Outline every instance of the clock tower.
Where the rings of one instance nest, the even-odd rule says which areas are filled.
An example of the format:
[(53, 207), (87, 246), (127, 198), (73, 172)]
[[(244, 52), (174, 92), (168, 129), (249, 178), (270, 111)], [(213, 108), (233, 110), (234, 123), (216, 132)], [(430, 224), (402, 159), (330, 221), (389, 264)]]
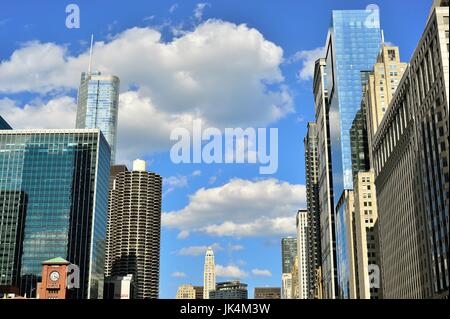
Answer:
[(67, 268), (70, 263), (62, 258), (58, 257), (43, 262), (42, 281), (38, 285), (38, 293), (39, 299), (66, 299), (67, 287)]

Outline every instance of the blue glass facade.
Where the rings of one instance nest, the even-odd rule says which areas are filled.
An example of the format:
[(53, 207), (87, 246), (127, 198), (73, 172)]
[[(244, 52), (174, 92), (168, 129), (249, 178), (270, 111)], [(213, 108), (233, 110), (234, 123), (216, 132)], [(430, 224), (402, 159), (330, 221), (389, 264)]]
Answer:
[(338, 285), (337, 294), (337, 298), (344, 299), (350, 299), (350, 273), (349, 264), (350, 260), (347, 242), (347, 234), (351, 231), (348, 228), (350, 224), (348, 218), (349, 217), (346, 213), (348, 202), (348, 195), (343, 195), (337, 207), (336, 222), (336, 244), (337, 266), (337, 279)]
[(82, 72), (81, 81), (78, 93), (78, 100), (77, 113), (76, 128), (99, 128), (105, 137), (111, 148), (111, 164), (115, 163), (117, 126), (118, 118), (119, 90), (120, 81), (118, 77), (114, 76), (105, 76), (100, 73), (86, 73)]
[[(34, 297), (41, 273), (43, 261), (56, 257), (61, 257), (80, 267), (80, 288), (69, 292), (72, 298), (102, 298), (104, 267), (104, 249), (106, 234), (108, 183), (109, 175), (110, 148), (99, 129), (91, 130), (60, 130), (0, 131), (0, 217), (0, 221), (10, 220), (19, 225), (14, 232), (0, 224), (1, 237), (11, 237), (16, 243), (15, 251), (10, 251), (7, 258), (0, 255), (0, 269), (13, 268), (8, 283), (19, 287), (22, 294)], [(13, 262), (11, 256), (18, 256)], [(3, 240), (0, 249), (4, 248)]]
[(326, 47), (327, 51), (326, 61), (327, 85), (329, 100), (330, 129), (333, 184), (334, 195), (339, 198), (345, 189), (353, 189), (352, 168), (352, 157), (350, 137), (350, 130), (357, 111), (360, 109), (364, 79), (361, 75), (361, 71), (371, 70), (381, 49), (382, 39), (379, 20), (379, 13), (377, 9), (371, 10), (355, 10), (333, 11), (331, 24)]

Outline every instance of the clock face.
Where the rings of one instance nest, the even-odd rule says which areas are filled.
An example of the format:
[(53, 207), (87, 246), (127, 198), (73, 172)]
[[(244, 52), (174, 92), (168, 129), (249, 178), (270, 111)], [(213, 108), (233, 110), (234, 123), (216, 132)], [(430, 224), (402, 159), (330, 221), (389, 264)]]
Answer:
[(56, 281), (60, 278), (60, 276), (59, 272), (55, 271), (54, 271), (52, 272), (51, 272), (49, 277), (50, 277), (51, 280), (55, 282)]

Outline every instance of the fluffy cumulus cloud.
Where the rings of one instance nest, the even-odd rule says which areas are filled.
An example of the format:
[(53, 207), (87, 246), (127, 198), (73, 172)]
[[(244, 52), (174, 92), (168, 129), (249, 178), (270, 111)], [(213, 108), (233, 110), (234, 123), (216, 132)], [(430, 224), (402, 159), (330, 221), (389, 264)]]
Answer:
[[(171, 228), (175, 228), (186, 234), (193, 231), (208, 234), (212, 236), (233, 236), (238, 237), (261, 236), (278, 236), (295, 234), (295, 216), (298, 209), (305, 206), (305, 187), (301, 185), (296, 185), (274, 179), (258, 180), (252, 181), (240, 179), (233, 179), (224, 185), (208, 189), (202, 188), (191, 195), (189, 204), (181, 210), (163, 213), (163, 226)], [(280, 198), (283, 198), (283, 203), (280, 203)]]
[(66, 96), (53, 98), (47, 102), (37, 99), (23, 105), (19, 105), (16, 101), (6, 98), (0, 99), (0, 113), (15, 129), (26, 128), (74, 128), (75, 124), (76, 102), (74, 98)]
[(314, 69), (316, 60), (320, 58), (324, 58), (326, 53), (324, 47), (320, 47), (310, 50), (303, 50), (296, 53), (287, 61), (292, 63), (295, 62), (301, 62), (301, 67), (298, 73), (298, 78), (301, 80), (309, 80), (313, 78), (314, 74)]
[(231, 279), (242, 279), (248, 277), (248, 273), (237, 266), (233, 265), (224, 266), (219, 264), (218, 263), (215, 267), (216, 275), (218, 277), (223, 277)]
[[(218, 20), (209, 20), (169, 42), (164, 42), (159, 31), (152, 28), (132, 28), (119, 33), (106, 42), (96, 42), (94, 50), (94, 69), (106, 74), (114, 74), (121, 78), (121, 89), (118, 138), (118, 157), (123, 158), (147, 155), (155, 151), (166, 150), (171, 144), (169, 140), (170, 132), (174, 127), (191, 127), (192, 118), (202, 118), (207, 125), (219, 127), (260, 126), (275, 122), (293, 110), (292, 96), (286, 86), (280, 68), (283, 58), (282, 48), (267, 40), (257, 29)], [(35, 41), (26, 43), (0, 64), (0, 94), (9, 94), (25, 92), (37, 93), (46, 97), (52, 96), (71, 95), (79, 84), (80, 73), (88, 68), (88, 51), (72, 56), (67, 46)], [(72, 107), (67, 115), (67, 123), (58, 121), (62, 118), (56, 113), (47, 120), (61, 126), (73, 127), (75, 119)], [(26, 109), (44, 113), (48, 106), (44, 102), (41, 107)], [(3, 107), (18, 108), (24, 105), (3, 102)], [(13, 126), (21, 126), (22, 122), (13, 118), (9, 120)]]

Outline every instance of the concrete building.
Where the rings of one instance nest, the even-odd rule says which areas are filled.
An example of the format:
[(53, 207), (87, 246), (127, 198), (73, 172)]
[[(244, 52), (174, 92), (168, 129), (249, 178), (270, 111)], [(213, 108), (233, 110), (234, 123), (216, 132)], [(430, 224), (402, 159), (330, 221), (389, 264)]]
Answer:
[(278, 288), (274, 287), (256, 287), (254, 290), (254, 299), (281, 299), (281, 290), (278, 286)]
[(183, 285), (179, 287), (176, 295), (176, 299), (196, 299), (196, 291), (192, 285)]
[(326, 83), (326, 59), (318, 59), (315, 64), (313, 87), (315, 105), (318, 151), (317, 155), (318, 165), (318, 182), (319, 204), (320, 218), (321, 266), (322, 288), (321, 293), (324, 299), (333, 299), (336, 295), (337, 280), (336, 263), (336, 250), (335, 219), (332, 174), (332, 167), (330, 141), (330, 128), (329, 117), (328, 94)]
[(216, 281), (215, 264), (213, 248), (209, 247), (206, 252), (205, 256), (204, 269), (204, 282), (203, 299), (210, 299), (210, 292), (215, 290), (216, 288)]
[(104, 299), (132, 299), (133, 297), (134, 284), (133, 280), (133, 276), (134, 275), (130, 274), (125, 276), (113, 276), (105, 278)]
[(114, 164), (116, 152), (117, 128), (118, 117), (119, 91), (120, 81), (117, 76), (103, 75), (99, 72), (94, 73), (88, 72), (83, 72), (81, 76), (81, 82), (78, 90), (77, 103), (76, 128), (99, 128), (102, 132), (111, 148), (111, 164)]
[(308, 245), (309, 227), (309, 210), (299, 210), (296, 217), (297, 235), (297, 255), (296, 262), (297, 266), (292, 272), (292, 285), (297, 290), (293, 297), (295, 299), (312, 299), (310, 291), (310, 277), (315, 277), (315, 271), (311, 274), (309, 254), (310, 245)]
[[(367, 115), (367, 131), (368, 145), (372, 145), (372, 141), (391, 101), (408, 64), (400, 61), (399, 47), (383, 44), (379, 55), (376, 62), (370, 72), (364, 89), (364, 95), (363, 99), (364, 107), (364, 111)], [(373, 158), (372, 154), (372, 150), (369, 146), (368, 151), (369, 159)]]
[[(321, 251), (320, 218), (319, 190), (318, 177), (319, 168), (318, 155), (318, 137), (317, 126), (315, 122), (309, 122), (307, 126), (307, 134), (304, 139), (305, 161), (306, 188), (307, 204), (307, 250), (307, 264), (305, 269), (307, 278), (307, 295), (301, 293), (302, 299), (307, 298), (312, 299), (316, 298), (315, 293), (321, 279), (316, 277), (317, 271), (321, 264)], [(303, 271), (302, 265), (300, 260), (300, 270)], [(299, 283), (303, 284), (301, 278)]]
[[(41, 279), (43, 261), (59, 256), (80, 268), (80, 287), (69, 292), (68, 298), (89, 299), (103, 298), (104, 265), (104, 249), (106, 234), (109, 164), (110, 160), (110, 149), (100, 129), (78, 129), (76, 130), (0, 130), (0, 192), (1, 204), (0, 219), (8, 223), (0, 225), (1, 241), (8, 241), (15, 244), (13, 249), (4, 250), (0, 258), (0, 270), (7, 275), (6, 282), (2, 281), (1, 285), (13, 285), (19, 287), (21, 295), (34, 298), (37, 292), (37, 284)], [(19, 226), (12, 229), (10, 222)]]
[(242, 283), (239, 281), (232, 281), (226, 282), (217, 283), (215, 290), (209, 291), (209, 299), (248, 299), (247, 284)]
[(281, 299), (292, 299), (292, 273), (283, 273), (282, 276), (281, 295)]
[(449, 176), (448, 172), (449, 98), (449, 28), (448, 1), (437, 1), (432, 9), (423, 34), (402, 79), (373, 140), (372, 150), (377, 190), (383, 298), (448, 298), (449, 281), (448, 268), (449, 226)]
[(109, 194), (109, 219), (106, 250), (107, 250), (106, 269), (106, 276), (120, 276), (133, 275), (133, 299), (158, 299), (159, 291), (160, 238), (161, 224), (162, 177), (157, 174), (146, 171), (145, 161), (135, 159), (132, 171), (127, 171), (123, 168), (116, 172)]
[(362, 171), (356, 174), (354, 182), (354, 199), (355, 215), (354, 219), (355, 229), (355, 242), (357, 266), (357, 276), (358, 297), (361, 299), (379, 299), (382, 297), (381, 290), (381, 281), (378, 230), (378, 211), (377, 206), (375, 180), (373, 171), (366, 172)]
[(298, 258), (296, 258), (293, 265), (291, 275), (292, 280), (291, 281), (291, 299), (300, 299), (300, 288), (299, 267), (299, 263)]
[(203, 295), (204, 289), (204, 287), (202, 286), (193, 286), (193, 287), (195, 291), (195, 299), (204, 299)]

